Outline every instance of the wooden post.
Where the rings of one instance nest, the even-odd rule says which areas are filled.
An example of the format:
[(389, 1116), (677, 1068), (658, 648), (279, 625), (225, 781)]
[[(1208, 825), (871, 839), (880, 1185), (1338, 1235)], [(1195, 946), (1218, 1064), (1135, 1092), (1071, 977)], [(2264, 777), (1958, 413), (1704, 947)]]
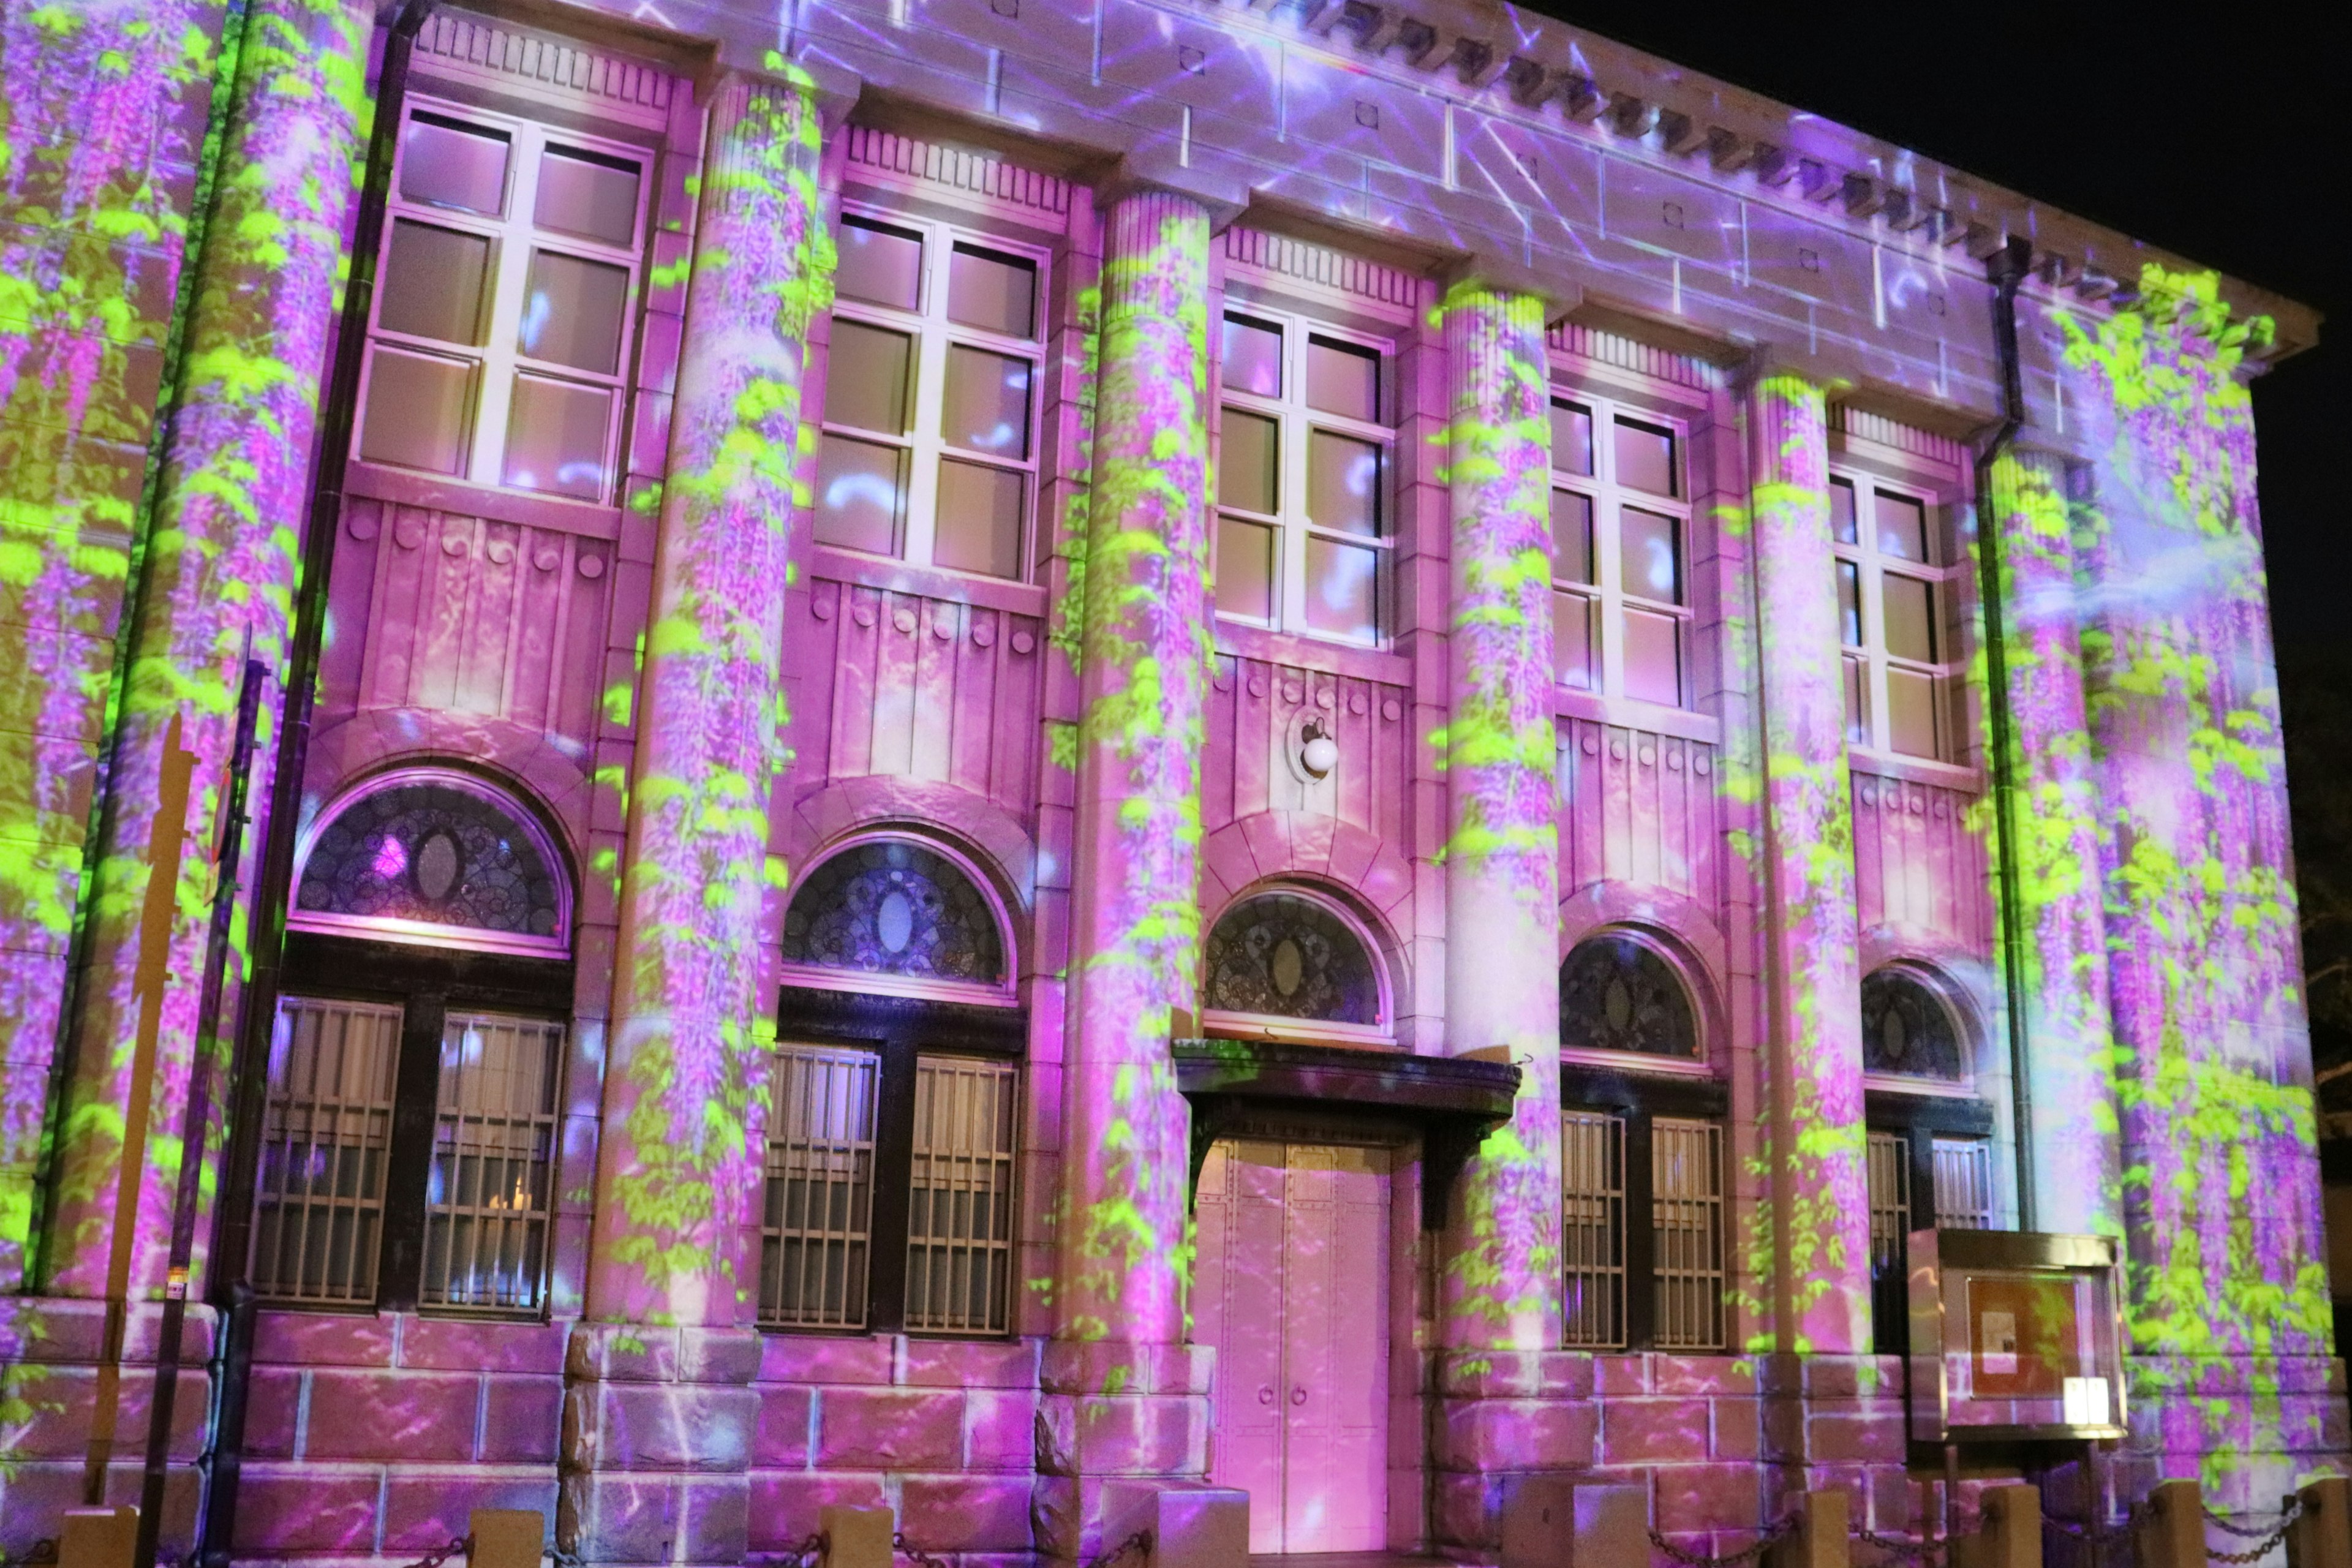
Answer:
[(2134, 1530), (2140, 1568), (2209, 1568), (2200, 1484), (2192, 1480), (2172, 1480), (2158, 1484), (2136, 1519)]
[(1978, 1533), (1952, 1541), (1951, 1568), (2042, 1568), (2040, 1491), (2032, 1485), (2014, 1484), (1987, 1489), (1981, 1495), (1982, 1522)]
[(468, 1516), (468, 1568), (538, 1568), (548, 1538), (545, 1515), (535, 1510), (473, 1510)]
[(2352, 1478), (2330, 1477), (2313, 1481), (2299, 1490), (2302, 1511), (2287, 1531), (2286, 1548), (2289, 1568), (2352, 1568)]
[(1775, 1545), (1769, 1560), (1771, 1568), (1849, 1568), (1850, 1497), (1842, 1489), (1807, 1491), (1799, 1500), (1800, 1524), (1794, 1533)]
[(894, 1516), (889, 1509), (828, 1506), (820, 1510), (820, 1532), (823, 1538), (823, 1568), (891, 1568), (895, 1530)]

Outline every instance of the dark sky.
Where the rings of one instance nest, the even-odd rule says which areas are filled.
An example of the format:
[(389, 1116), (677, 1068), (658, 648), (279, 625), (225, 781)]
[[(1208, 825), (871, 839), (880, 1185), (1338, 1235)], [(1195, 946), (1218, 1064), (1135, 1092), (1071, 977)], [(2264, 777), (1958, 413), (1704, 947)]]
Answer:
[(2162, 24), (2163, 10), (1980, 2), (1959, 9), (1897, 0), (1870, 5), (1820, 0), (1795, 6), (1672, 5), (1654, 0), (1537, 5), (1542, 12), (1870, 132), (2315, 307), (2326, 315), (2321, 346), (2278, 365), (2254, 383), (2261, 490), (2276, 633), (2283, 653), (2352, 662), (2352, 553), (2338, 539), (2346, 492), (2329, 483), (2352, 392), (2352, 297), (2346, 258), (2352, 190), (2343, 165), (2348, 103), (2340, 47), (2320, 35), (2325, 5), (2235, 2), (2189, 25)]

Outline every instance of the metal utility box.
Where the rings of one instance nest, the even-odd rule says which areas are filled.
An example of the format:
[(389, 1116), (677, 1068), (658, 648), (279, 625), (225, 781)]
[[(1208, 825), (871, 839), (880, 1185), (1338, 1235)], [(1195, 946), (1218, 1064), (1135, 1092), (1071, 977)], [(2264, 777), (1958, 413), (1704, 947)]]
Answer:
[(2117, 1243), (2092, 1236), (1933, 1228), (1908, 1237), (1910, 1326), (1909, 1400), (1911, 1438), (1927, 1444), (2112, 1439), (2125, 1436)]

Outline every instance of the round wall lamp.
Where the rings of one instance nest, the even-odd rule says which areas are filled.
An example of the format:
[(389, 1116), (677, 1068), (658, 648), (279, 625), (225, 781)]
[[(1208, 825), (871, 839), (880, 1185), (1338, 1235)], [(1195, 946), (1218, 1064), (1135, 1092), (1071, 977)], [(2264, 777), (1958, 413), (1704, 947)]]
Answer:
[(1302, 743), (1298, 757), (1301, 768), (1312, 780), (1321, 781), (1336, 768), (1339, 754), (1338, 745), (1321, 719), (1309, 719), (1302, 733)]

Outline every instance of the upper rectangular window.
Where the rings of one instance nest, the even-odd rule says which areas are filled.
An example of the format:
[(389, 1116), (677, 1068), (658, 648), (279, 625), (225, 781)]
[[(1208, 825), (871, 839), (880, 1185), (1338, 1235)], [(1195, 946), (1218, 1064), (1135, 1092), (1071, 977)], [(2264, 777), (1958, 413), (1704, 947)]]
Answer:
[(833, 546), (982, 575), (1022, 578), (1038, 479), (1037, 430), (1045, 274), (1044, 257), (937, 222), (852, 213), (841, 219), (824, 424), (815, 485), (815, 538)]
[(1259, 625), (1363, 645), (1377, 645), (1393, 631), (1391, 379), (1388, 350), (1299, 319), (1253, 308), (1227, 313), (1223, 324), (1215, 560), (1216, 601), (1220, 614)]
[(1691, 517), (1687, 496), (1683, 431), (1678, 426), (1594, 397), (1556, 398), (1551, 405), (1555, 669), (1561, 685), (1677, 708), (1690, 701), (1691, 611), (1688, 575)]
[(609, 502), (617, 486), (626, 367), (640, 285), (644, 226), (652, 182), (646, 152), (556, 127), (421, 98), (407, 104), (394, 170), (361, 398), (356, 450), (361, 458), (498, 486)]
[(1936, 510), (1927, 498), (1871, 477), (1834, 475), (1829, 484), (1843, 659), (1847, 741), (1853, 745), (1948, 762), (1955, 755), (1953, 700), (1958, 658), (1949, 626), (1958, 571), (1944, 561)]

